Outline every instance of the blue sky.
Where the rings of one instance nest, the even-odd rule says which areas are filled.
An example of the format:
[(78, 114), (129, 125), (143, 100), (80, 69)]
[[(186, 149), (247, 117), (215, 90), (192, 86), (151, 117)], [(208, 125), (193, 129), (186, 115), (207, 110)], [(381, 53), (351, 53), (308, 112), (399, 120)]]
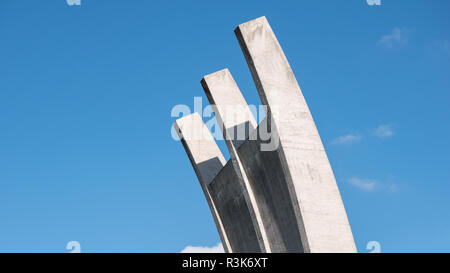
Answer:
[[(178, 252), (188, 245), (214, 247), (220, 240), (199, 184), (181, 144), (171, 139), (170, 128), (175, 119), (170, 114), (172, 107), (178, 104), (193, 106), (195, 96), (202, 96), (205, 106), (207, 101), (199, 82), (203, 75), (228, 67), (249, 103), (260, 104), (256, 90), (233, 31), (238, 24), (266, 15), (289, 60), (312, 112), (335, 173), (359, 251), (365, 252), (368, 241), (379, 241), (383, 252), (450, 251), (450, 171), (449, 167), (450, 67), (450, 1), (382, 1), (382, 6), (368, 6), (365, 0), (336, 1), (166, 1), (82, 0), (81, 6), (68, 6), (65, 1), (1, 0), (0, 5), (0, 252), (67, 252), (66, 245), (69, 241), (80, 241), (82, 252)], [(219, 145), (226, 154), (224, 143)]]

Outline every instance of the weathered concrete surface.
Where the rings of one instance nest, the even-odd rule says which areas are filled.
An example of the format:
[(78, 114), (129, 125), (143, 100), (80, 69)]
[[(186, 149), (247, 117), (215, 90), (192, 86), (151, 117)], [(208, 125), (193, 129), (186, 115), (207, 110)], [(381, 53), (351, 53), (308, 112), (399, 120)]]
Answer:
[(222, 169), (225, 163), (225, 160), (222, 154), (210, 132), (197, 112), (193, 114), (177, 119), (174, 125), (197, 176), (211, 211), (225, 251), (229, 253), (233, 252), (233, 249), (230, 245), (227, 234), (217, 211), (216, 206), (207, 187)]
[[(308, 107), (288, 62), (265, 16), (237, 26), (235, 32), (251, 72), (263, 104), (267, 105), (270, 124), (278, 132), (280, 143), (277, 151), (283, 174), (286, 180), (286, 186), (301, 238), (303, 252), (356, 252), (354, 241), (343, 203), (330, 165), (314, 122)], [(281, 209), (282, 205), (274, 208), (278, 217), (283, 217), (278, 221), (293, 221)], [(293, 234), (292, 241), (297, 238)]]
[[(219, 209), (220, 217), (230, 217), (234, 225), (230, 234), (241, 233), (239, 234), (245, 237), (237, 236), (237, 246), (232, 245), (235, 241), (230, 238), (231, 244), (237, 252), (270, 252), (270, 248), (261, 216), (258, 209), (256, 200), (249, 184), (248, 179), (236, 151), (248, 137), (248, 132), (254, 131), (256, 126), (256, 122), (246, 102), (228, 69), (223, 70), (210, 74), (204, 77), (201, 82), (208, 99), (214, 110), (216, 119), (221, 127), (230, 155), (229, 167), (224, 169), (221, 173), (222, 177), (218, 177), (215, 182), (214, 192), (219, 192), (221, 197), (229, 197), (219, 199), (216, 204), (219, 206), (225, 201), (223, 214)], [(254, 237), (246, 231), (249, 227), (254, 233)], [(258, 240), (257, 244), (253, 242), (254, 238)]]
[[(257, 136), (253, 136), (239, 147), (237, 151), (243, 165), (258, 206), (269, 242), (272, 253), (283, 253), (304, 252), (302, 247), (300, 234), (297, 223), (295, 214), (280, 159), (277, 151), (260, 151), (261, 144), (265, 142)], [(254, 131), (252, 135), (257, 135), (260, 130), (265, 132), (267, 129), (262, 127), (266, 126), (267, 117), (258, 127), (258, 131)]]
[(206, 76), (201, 80), (201, 84), (210, 103), (216, 115), (218, 122), (223, 128), (224, 138), (226, 139), (227, 147), (236, 148), (240, 146), (248, 137), (249, 133), (253, 131), (257, 126), (256, 121), (250, 109), (232, 76), (228, 69), (225, 69), (212, 73)]
[(238, 177), (231, 159), (219, 173), (212, 183), (208, 184), (208, 189), (215, 204), (217, 211), (220, 216), (223, 226), (227, 233), (230, 246), (236, 253), (256, 253), (265, 252), (264, 247), (259, 228), (255, 223), (253, 214), (253, 209), (248, 206), (252, 205), (248, 201), (248, 194), (244, 189)]

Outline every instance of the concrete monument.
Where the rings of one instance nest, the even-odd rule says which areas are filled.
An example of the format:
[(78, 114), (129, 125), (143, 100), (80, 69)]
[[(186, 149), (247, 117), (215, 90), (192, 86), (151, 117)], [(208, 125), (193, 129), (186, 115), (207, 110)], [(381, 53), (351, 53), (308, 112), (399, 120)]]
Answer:
[[(197, 113), (177, 119), (175, 126), (199, 180), (210, 208), (225, 250), (230, 253), (249, 252), (306, 252), (310, 253), (325, 252), (357, 252), (344, 206), (330, 164), (311, 114), (286, 57), (265, 17), (261, 17), (238, 26), (235, 31), (238, 40), (252, 75), (262, 102), (267, 108), (265, 120), (258, 125), (230, 72), (226, 69), (205, 76), (201, 82), (224, 136), (231, 159), (226, 162), (214, 139)], [(270, 133), (270, 139), (261, 136)]]

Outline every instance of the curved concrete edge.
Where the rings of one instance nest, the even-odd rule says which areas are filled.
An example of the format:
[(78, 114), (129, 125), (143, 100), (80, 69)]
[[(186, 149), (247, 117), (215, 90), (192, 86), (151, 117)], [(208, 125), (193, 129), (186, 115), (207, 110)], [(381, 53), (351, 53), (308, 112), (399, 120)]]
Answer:
[[(241, 222), (242, 222), (240, 229), (245, 230), (248, 228), (244, 225), (252, 225), (252, 229), (255, 230), (256, 237), (259, 241), (260, 248), (257, 252), (271, 252), (269, 241), (263, 224), (263, 220), (259, 211), (257, 201), (254, 195), (237, 150), (248, 138), (250, 133), (256, 129), (257, 123), (239, 88), (228, 69), (224, 69), (205, 76), (200, 82), (210, 103), (215, 113), (216, 118), (220, 126), (229, 151), (230, 156), (233, 167), (231, 171), (235, 171), (234, 180), (228, 182), (234, 184), (239, 181), (238, 185), (223, 187), (223, 190), (227, 190), (236, 194), (235, 188), (239, 186), (241, 193), (238, 194), (245, 200), (246, 204), (241, 204), (242, 208), (249, 211), (242, 212)], [(244, 215), (250, 217), (250, 219), (244, 219)], [(249, 233), (245, 237), (252, 238)], [(245, 247), (245, 243), (239, 245)], [(253, 247), (253, 251), (258, 250)], [(239, 210), (234, 209), (235, 213)]]
[(235, 33), (243, 52), (263, 104), (268, 105), (268, 115), (271, 125), (277, 132), (280, 143), (277, 150), (287, 185), (296, 220), (301, 236), (301, 243), (305, 252), (357, 252), (347, 215), (333, 173), (311, 114), (296, 79), (281, 47), (265, 17), (261, 17), (240, 25), (236, 28)]
[(225, 164), (225, 160), (213, 137), (197, 112), (193, 114), (180, 118), (175, 121), (174, 127), (178, 134), (187, 154), (197, 176), (209, 206), (220, 237), (224, 248), (225, 252), (230, 253), (234, 252), (229, 242), (226, 230), (225, 230), (214, 202), (208, 189), (207, 185), (211, 183), (216, 176), (222, 169)]

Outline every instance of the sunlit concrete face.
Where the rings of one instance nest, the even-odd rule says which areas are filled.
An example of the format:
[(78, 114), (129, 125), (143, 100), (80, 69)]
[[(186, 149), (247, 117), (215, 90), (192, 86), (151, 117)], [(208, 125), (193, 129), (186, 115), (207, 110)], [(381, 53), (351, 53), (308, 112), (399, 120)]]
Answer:
[[(278, 152), (283, 171), (302, 241), (304, 252), (355, 252), (356, 248), (350, 227), (340, 194), (329, 162), (319, 135), (309, 109), (290, 66), (265, 16), (252, 21), (239, 25), (235, 32), (245, 56), (263, 104), (268, 105), (270, 113), (271, 124), (275, 126), (280, 140)], [(277, 107), (278, 111), (270, 111), (271, 107)]]
[(188, 116), (182, 117), (175, 122), (174, 126), (184, 147), (197, 176), (209, 206), (221, 239), (225, 251), (229, 253), (233, 251), (229, 244), (226, 232), (224, 228), (221, 220), (217, 212), (216, 207), (207, 187), (221, 170), (226, 162), (221, 152), (214, 139), (198, 114), (195, 113)]
[[(190, 141), (183, 142), (205, 193), (222, 240), (228, 252), (357, 252), (344, 206), (330, 165), (318, 132), (307, 104), (283, 51), (265, 17), (261, 17), (238, 26), (235, 32), (254, 80), (262, 102), (267, 108), (267, 117), (261, 124), (257, 125), (238, 87), (227, 69), (205, 76), (201, 82), (223, 131), (231, 158), (227, 164), (210, 135), (205, 141), (206, 145)], [(261, 129), (270, 129), (275, 144), (272, 149), (262, 149), (268, 140), (261, 138)], [(197, 149), (201, 146), (207, 150), (205, 158), (197, 159), (194, 154), (206, 153)], [(239, 127), (244, 127), (248, 130), (244, 135), (235, 132)], [(235, 131), (234, 139), (227, 138), (231, 129)], [(231, 109), (240, 109), (238, 113), (230, 113)], [(240, 106), (234, 108), (226, 105)]]

